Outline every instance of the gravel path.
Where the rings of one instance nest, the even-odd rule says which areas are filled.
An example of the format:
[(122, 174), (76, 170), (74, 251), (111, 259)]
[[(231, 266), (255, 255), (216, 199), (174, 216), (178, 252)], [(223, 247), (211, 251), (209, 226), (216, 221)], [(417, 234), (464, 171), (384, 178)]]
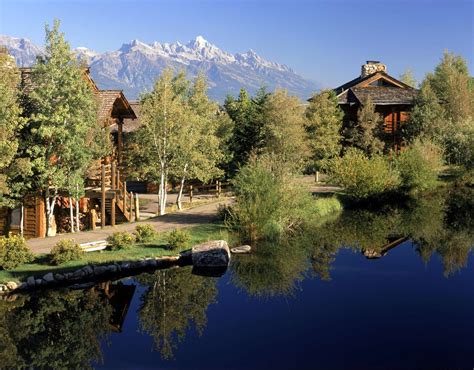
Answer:
[(45, 238), (38, 238), (30, 239), (26, 242), (34, 253), (48, 253), (51, 249), (59, 240), (66, 239), (73, 239), (78, 243), (83, 243), (104, 240), (111, 234), (118, 231), (122, 231), (133, 232), (137, 224), (147, 224), (151, 225), (158, 231), (168, 231), (177, 228), (191, 227), (212, 222), (216, 220), (218, 206), (229, 201), (224, 200), (218, 201), (216, 201), (178, 212), (168, 214), (163, 216), (159, 216), (138, 222), (127, 223), (116, 225), (115, 227), (107, 226), (103, 229), (92, 230), (75, 233), (60, 234), (53, 237)]

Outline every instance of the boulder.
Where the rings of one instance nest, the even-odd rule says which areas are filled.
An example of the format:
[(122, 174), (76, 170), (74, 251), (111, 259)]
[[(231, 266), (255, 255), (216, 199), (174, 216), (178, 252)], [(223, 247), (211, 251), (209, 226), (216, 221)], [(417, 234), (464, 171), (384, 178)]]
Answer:
[(10, 281), (6, 283), (7, 288), (12, 291), (13, 290), (17, 289), (18, 288), (18, 284), (16, 282)]
[(194, 266), (199, 268), (206, 267), (227, 267), (229, 263), (230, 259), (230, 253), (228, 245), (226, 241), (222, 240), (214, 240), (199, 244), (192, 247), (192, 261)]
[(54, 274), (50, 272), (43, 276), (43, 280), (49, 283), (54, 281), (55, 280), (53, 275)]
[(232, 253), (237, 254), (247, 254), (251, 252), (251, 246), (249, 245), (243, 245), (241, 246), (232, 248), (231, 251)]
[(35, 280), (34, 276), (31, 276), (27, 278), (27, 283), (29, 287), (31, 287), (35, 286)]

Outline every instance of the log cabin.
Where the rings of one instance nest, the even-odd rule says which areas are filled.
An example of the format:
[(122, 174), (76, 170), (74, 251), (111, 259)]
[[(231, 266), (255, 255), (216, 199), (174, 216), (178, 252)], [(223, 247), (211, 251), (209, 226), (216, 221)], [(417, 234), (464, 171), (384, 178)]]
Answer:
[(361, 74), (354, 79), (335, 88), (334, 91), (336, 93), (339, 105), (344, 114), (343, 119), (343, 129), (349, 129), (357, 126), (357, 114), (359, 110), (369, 99), (374, 104), (376, 112), (380, 114), (383, 121), (383, 129), (387, 146), (393, 150), (398, 151), (403, 144), (400, 134), (400, 129), (408, 120), (418, 92), (418, 90), (387, 74), (387, 66), (378, 61), (367, 61), (361, 68)]
[[(131, 211), (132, 206), (131, 195), (126, 188), (126, 184), (120, 176), (120, 167), (123, 154), (123, 127), (126, 120), (133, 120), (137, 118), (133, 109), (121, 90), (100, 90), (91, 77), (89, 68), (83, 68), (83, 76), (96, 97), (98, 106), (98, 118), (97, 123), (111, 133), (113, 126), (117, 128), (113, 138), (111, 155), (92, 165), (87, 175), (86, 182), (86, 196), (80, 200), (80, 209), (82, 213), (89, 213), (93, 208), (100, 206), (100, 225), (105, 226), (107, 219), (113, 226), (117, 220), (130, 220), (132, 216)], [(19, 208), (11, 210), (5, 207), (0, 207), (0, 235), (10, 233), (19, 234), (21, 220), (23, 217), (23, 234), (26, 238), (41, 237), (46, 236), (45, 202), (39, 193), (33, 193), (25, 199), (23, 210)], [(21, 76), (21, 88), (26, 95), (33, 89), (31, 79), (32, 68), (20, 68)], [(56, 215), (56, 225), (59, 217), (68, 212), (60, 212), (69, 206), (67, 197), (59, 197)], [(94, 229), (96, 220), (88, 220), (85, 224)]]

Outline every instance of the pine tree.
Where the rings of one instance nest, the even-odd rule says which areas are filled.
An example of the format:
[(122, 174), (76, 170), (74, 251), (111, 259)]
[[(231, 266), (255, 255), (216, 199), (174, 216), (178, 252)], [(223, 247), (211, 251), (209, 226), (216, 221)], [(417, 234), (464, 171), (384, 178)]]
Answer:
[(314, 166), (316, 170), (320, 170), (323, 166), (325, 160), (338, 156), (340, 154), (342, 147), (341, 143), (342, 139), (341, 130), (342, 132), (342, 122), (343, 114), (339, 106), (335, 93), (331, 90), (325, 90), (317, 94), (315, 94), (310, 101), (305, 111), (306, 121), (306, 127), (309, 143), (311, 149)]
[(363, 150), (368, 155), (378, 154), (382, 153), (384, 146), (384, 142), (380, 139), (382, 134), (382, 121), (380, 115), (375, 110), (375, 106), (369, 98), (359, 110), (358, 113), (358, 120), (352, 140), (353, 145)]
[(20, 93), (19, 89), (20, 75), (13, 58), (8, 55), (0, 54), (0, 205), (11, 205), (8, 198), (4, 198), (11, 192), (8, 186), (8, 176), (9, 168), (12, 164), (19, 145), (18, 134), (24, 122), (21, 116), (23, 111), (20, 106), (19, 97)]
[(400, 76), (400, 81), (411, 87), (416, 88), (417, 84), (417, 82), (413, 75), (413, 74), (412, 70), (408, 68)]
[(97, 139), (97, 127), (97, 104), (92, 91), (83, 77), (83, 71), (77, 62), (68, 44), (64, 38), (64, 34), (59, 31), (59, 21), (55, 21), (53, 27), (46, 26), (46, 56), (39, 60), (33, 71), (32, 78), (33, 90), (29, 96), (32, 106), (32, 114), (28, 125), (29, 135), (27, 145), (27, 152), (31, 158), (38, 187), (42, 190), (45, 200), (46, 223), (48, 236), (52, 225), (56, 201), (60, 191), (67, 191), (71, 194), (72, 189), (77, 189), (77, 184), (82, 187), (85, 171), (98, 153), (93, 149), (99, 147), (91, 143)]

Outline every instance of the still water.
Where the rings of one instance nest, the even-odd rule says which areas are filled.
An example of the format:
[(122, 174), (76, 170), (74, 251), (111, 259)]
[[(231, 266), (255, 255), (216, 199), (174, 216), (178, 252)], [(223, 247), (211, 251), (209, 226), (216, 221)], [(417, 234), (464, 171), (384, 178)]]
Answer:
[(473, 190), (462, 189), (426, 197), (400, 207), (388, 207), (378, 212), (351, 210), (280, 243), (256, 246), (252, 254), (233, 258), (231, 268), (220, 278), (197, 276), (188, 268), (164, 270), (116, 282), (103, 283), (86, 290), (51, 291), (28, 297), (18, 297), (14, 302), (0, 302), (0, 367), (93, 368), (224, 369), (420, 369), (474, 368), (474, 262), (471, 251), (474, 246)]

